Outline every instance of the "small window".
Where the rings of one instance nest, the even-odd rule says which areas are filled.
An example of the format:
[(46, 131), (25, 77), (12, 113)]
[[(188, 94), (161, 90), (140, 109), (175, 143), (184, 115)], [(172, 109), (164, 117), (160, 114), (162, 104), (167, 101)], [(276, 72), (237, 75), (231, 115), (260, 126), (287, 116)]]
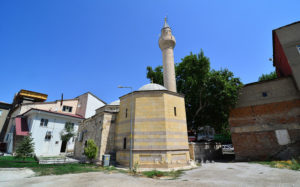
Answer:
[(123, 140), (123, 149), (126, 149), (126, 136)]
[(40, 122), (40, 126), (42, 126), (47, 127), (48, 121), (48, 119), (44, 119), (42, 118)]
[(174, 106), (174, 115), (177, 116), (176, 106), (175, 108)]
[(267, 97), (268, 96), (267, 92), (262, 92), (262, 97)]
[(128, 114), (128, 109), (126, 108), (125, 118), (127, 118)]
[(44, 121), (43, 117), (40, 122), (40, 126), (43, 126), (44, 122)]
[(2, 110), (0, 110), (0, 116), (2, 116)]
[(87, 141), (86, 139), (84, 146), (85, 145), (86, 148), (87, 146)]
[(47, 131), (45, 136), (45, 140), (50, 141), (52, 136), (51, 133), (51, 131)]
[(66, 112), (72, 112), (72, 107), (70, 106), (66, 106), (64, 105), (62, 110)]

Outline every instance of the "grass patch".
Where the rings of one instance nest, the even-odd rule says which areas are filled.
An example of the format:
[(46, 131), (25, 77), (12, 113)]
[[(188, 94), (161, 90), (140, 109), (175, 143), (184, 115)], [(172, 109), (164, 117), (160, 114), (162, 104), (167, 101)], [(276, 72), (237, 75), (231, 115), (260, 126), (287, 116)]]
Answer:
[(282, 168), (289, 169), (293, 170), (300, 171), (300, 158), (296, 159), (295, 159), (284, 161), (267, 161), (255, 162), (257, 163), (270, 166), (270, 167), (277, 168)]
[(147, 171), (140, 173), (144, 176), (151, 178), (156, 178), (165, 177), (167, 176), (173, 179), (175, 179), (179, 177), (183, 172), (182, 170), (181, 170), (166, 172), (155, 170), (151, 170), (153, 171)]
[(22, 161), (35, 162), (36, 160), (32, 157), (27, 157), (23, 159), (24, 158), (20, 158), (11, 156), (0, 156), (0, 162), (3, 161), (10, 161), (15, 162)]
[(63, 164), (38, 164), (38, 162), (33, 158), (26, 158), (25, 161), (31, 161), (29, 162), (18, 162), (24, 160), (10, 156), (6, 156), (4, 157), (0, 157), (0, 168), (29, 168), (33, 170), (36, 174), (37, 176), (50, 175), (58, 175), (74, 173), (95, 172), (108, 172), (119, 171), (114, 167), (113, 166), (107, 167), (101, 167), (91, 164), (81, 164), (77, 163)]

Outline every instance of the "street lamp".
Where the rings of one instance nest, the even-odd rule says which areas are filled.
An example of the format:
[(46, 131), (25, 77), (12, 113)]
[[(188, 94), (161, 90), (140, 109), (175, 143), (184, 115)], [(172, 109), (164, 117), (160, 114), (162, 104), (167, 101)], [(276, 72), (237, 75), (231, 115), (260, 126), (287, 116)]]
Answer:
[(130, 106), (131, 104), (130, 109), (130, 158), (129, 167), (131, 171), (132, 169), (132, 155), (133, 139), (133, 115), (132, 117), (133, 113), (133, 89), (132, 87), (124, 86), (120, 86), (119, 84), (118, 88), (129, 88), (131, 91), (131, 99)]

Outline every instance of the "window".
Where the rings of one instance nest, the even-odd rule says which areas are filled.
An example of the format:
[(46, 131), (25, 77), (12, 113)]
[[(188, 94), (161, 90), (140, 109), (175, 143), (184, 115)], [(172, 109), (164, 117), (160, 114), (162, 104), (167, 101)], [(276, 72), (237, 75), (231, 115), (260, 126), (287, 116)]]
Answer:
[(174, 115), (177, 116), (176, 106), (175, 108), (174, 106)]
[(2, 110), (0, 110), (0, 116), (2, 116)]
[(64, 105), (62, 110), (66, 112), (72, 112), (72, 107), (70, 106), (66, 106)]
[(42, 126), (47, 127), (48, 121), (48, 119), (44, 119), (42, 118), (40, 122), (40, 126)]
[(50, 141), (52, 136), (51, 133), (51, 131), (47, 131), (45, 136), (45, 140)]
[(123, 149), (126, 149), (126, 136), (123, 140)]
[(86, 139), (84, 146), (85, 145), (86, 148), (87, 146), (87, 141)]
[(262, 96), (265, 97), (267, 97), (268, 93), (267, 95), (267, 92), (262, 92)]
[(127, 118), (128, 114), (128, 109), (126, 108), (125, 118)]

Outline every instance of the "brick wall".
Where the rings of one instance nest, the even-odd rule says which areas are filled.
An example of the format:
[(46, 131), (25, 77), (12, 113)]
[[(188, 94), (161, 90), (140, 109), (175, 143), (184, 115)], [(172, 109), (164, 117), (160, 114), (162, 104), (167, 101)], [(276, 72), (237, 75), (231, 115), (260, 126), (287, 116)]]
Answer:
[[(257, 160), (280, 159), (288, 159), (292, 157), (299, 156), (300, 152), (300, 146), (298, 146), (300, 138), (300, 102), (299, 93), (293, 83), (291, 78), (284, 78), (262, 83), (249, 85), (243, 88), (236, 108), (231, 111), (229, 120), (232, 136), (232, 140), (235, 150), (237, 160)], [(271, 94), (271, 98), (258, 97), (260, 92), (264, 91)]]

